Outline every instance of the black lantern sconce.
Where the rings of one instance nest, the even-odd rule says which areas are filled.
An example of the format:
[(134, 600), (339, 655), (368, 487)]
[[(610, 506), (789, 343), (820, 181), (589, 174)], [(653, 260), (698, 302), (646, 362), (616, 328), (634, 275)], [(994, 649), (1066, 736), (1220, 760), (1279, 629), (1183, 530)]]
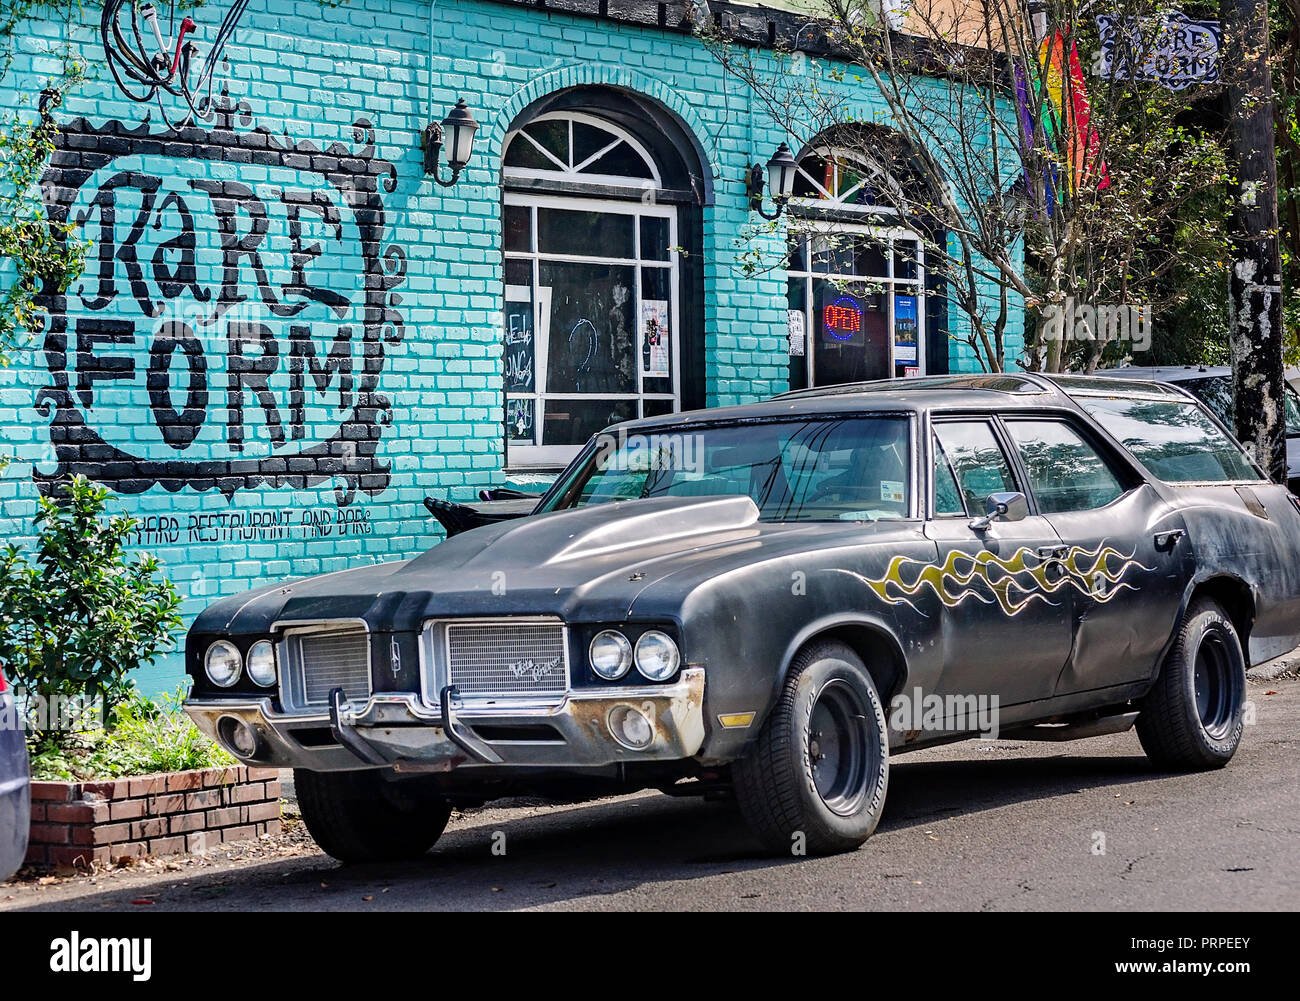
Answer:
[[(797, 163), (786, 143), (782, 141), (765, 167), (756, 163), (750, 168), (747, 186), (750, 209), (768, 220), (775, 220), (780, 216), (792, 194)], [(763, 209), (763, 195), (765, 187), (769, 190), (776, 207), (774, 212), (770, 214)]]
[[(474, 137), (478, 127), (462, 96), (441, 124), (434, 122), (428, 124), (424, 132), (424, 170), (441, 186), (448, 187), (456, 183), (461, 172), (470, 160), (473, 151)], [(444, 181), (439, 175), (439, 165), (441, 150), (445, 142), (448, 148), (448, 164), (452, 171), (450, 179)]]

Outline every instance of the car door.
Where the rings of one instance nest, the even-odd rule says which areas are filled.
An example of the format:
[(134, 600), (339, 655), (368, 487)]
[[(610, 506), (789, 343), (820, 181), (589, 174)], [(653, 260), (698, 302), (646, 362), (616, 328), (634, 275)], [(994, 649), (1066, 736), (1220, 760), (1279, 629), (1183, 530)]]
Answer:
[(1060, 560), (1074, 597), (1072, 655), (1055, 686), (1058, 695), (1094, 690), (1149, 678), (1177, 620), (1190, 568), (1185, 526), (1182, 516), (1113, 455), (1073, 417), (1007, 417), (1003, 422), (1016, 451), (1036, 507), (1067, 546)]
[(933, 477), (932, 504), (925, 532), (938, 545), (938, 572), (932, 575), (943, 605), (944, 668), (940, 680), (941, 694), (966, 695), (997, 694), (1002, 706), (1049, 698), (1069, 654), (1072, 628), (1072, 589), (1058, 586), (1052, 564), (1063, 544), (1050, 523), (1033, 511), (1021, 521), (996, 521), (981, 531), (971, 522), (986, 513), (986, 499), (993, 493), (1024, 492), (1000, 432), (991, 417), (938, 418), (933, 423), (930, 444)]

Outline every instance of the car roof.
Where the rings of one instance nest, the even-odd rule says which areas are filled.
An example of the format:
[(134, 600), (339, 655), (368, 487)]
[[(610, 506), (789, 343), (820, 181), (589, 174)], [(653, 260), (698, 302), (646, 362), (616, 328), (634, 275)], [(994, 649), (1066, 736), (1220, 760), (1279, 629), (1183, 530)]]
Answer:
[(959, 374), (853, 383), (788, 392), (762, 402), (712, 408), (639, 419), (616, 425), (619, 429), (658, 428), (668, 424), (678, 427), (689, 424), (768, 419), (816, 413), (842, 413), (919, 411), (949, 409), (985, 409), (998, 412), (1039, 409), (1048, 406), (1072, 408), (1072, 399), (1079, 396), (1191, 400), (1184, 391), (1159, 382), (1131, 382), (1123, 385), (1089, 377), (1046, 375), (1031, 373), (1007, 373), (1003, 374)]
[(1183, 366), (1133, 367), (1099, 370), (1094, 374), (1101, 378), (1139, 380), (1173, 383), (1209, 378), (1230, 377), (1232, 373), (1230, 366), (1204, 366), (1189, 365)]

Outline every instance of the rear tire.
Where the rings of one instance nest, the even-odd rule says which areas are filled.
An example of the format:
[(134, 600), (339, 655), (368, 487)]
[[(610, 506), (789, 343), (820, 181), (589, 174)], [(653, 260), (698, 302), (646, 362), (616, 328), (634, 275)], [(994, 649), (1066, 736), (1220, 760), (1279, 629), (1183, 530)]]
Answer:
[(343, 863), (387, 862), (414, 859), (426, 853), (440, 837), (450, 817), (451, 808), (445, 799), (420, 782), (409, 780), (389, 781), (379, 771), (314, 772), (295, 768), (294, 779), (301, 814), (310, 834), (322, 850)]
[(1151, 692), (1145, 697), (1136, 727), (1141, 744), (1152, 763), (1164, 769), (1186, 771), (1220, 768), (1232, 758), (1241, 740), (1245, 707), (1245, 659), (1235, 626), (1220, 605), (1211, 599), (1198, 599), (1190, 607)]
[(884, 709), (871, 677), (860, 658), (842, 642), (816, 642), (795, 656), (778, 700), (751, 751), (732, 767), (733, 789), (744, 817), (767, 850), (779, 855), (802, 854), (823, 855), (855, 850), (872, 834), (881, 816), (888, 784), (888, 742)]

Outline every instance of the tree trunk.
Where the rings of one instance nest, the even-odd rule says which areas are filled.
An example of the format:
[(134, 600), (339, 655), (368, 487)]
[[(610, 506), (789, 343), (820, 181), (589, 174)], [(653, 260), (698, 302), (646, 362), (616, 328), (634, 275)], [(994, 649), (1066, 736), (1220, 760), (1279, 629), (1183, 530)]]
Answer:
[(1228, 83), (1226, 95), (1231, 123), (1231, 144), (1238, 180), (1234, 209), (1234, 245), (1230, 284), (1230, 344), (1233, 367), (1236, 423), (1238, 437), (1274, 480), (1286, 483), (1286, 447), (1283, 402), (1283, 332), (1272, 81), (1269, 60), (1268, 10), (1264, 0), (1221, 0), (1220, 12), (1224, 31), (1223, 73)]

